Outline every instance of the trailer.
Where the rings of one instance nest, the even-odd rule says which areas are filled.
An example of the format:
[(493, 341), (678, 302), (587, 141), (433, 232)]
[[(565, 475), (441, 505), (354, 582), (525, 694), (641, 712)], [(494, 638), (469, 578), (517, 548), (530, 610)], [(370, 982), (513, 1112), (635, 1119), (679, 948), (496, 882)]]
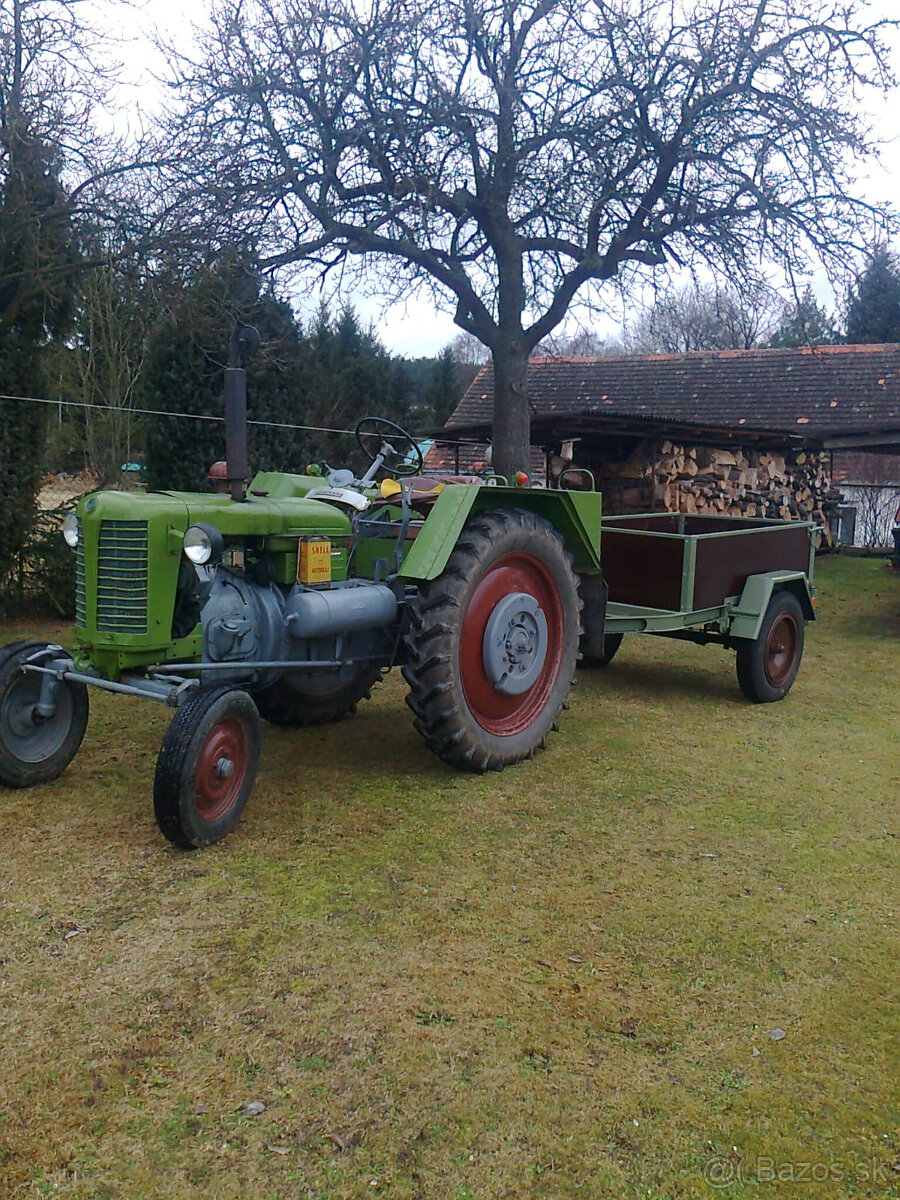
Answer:
[(586, 614), (582, 666), (604, 667), (613, 659), (625, 635), (639, 633), (719, 645), (735, 650), (738, 684), (746, 697), (754, 702), (771, 702), (784, 698), (798, 674), (803, 652), (805, 623), (815, 618), (814, 566), (819, 530), (812, 522), (679, 514), (635, 514), (602, 519), (603, 594), (591, 596)]

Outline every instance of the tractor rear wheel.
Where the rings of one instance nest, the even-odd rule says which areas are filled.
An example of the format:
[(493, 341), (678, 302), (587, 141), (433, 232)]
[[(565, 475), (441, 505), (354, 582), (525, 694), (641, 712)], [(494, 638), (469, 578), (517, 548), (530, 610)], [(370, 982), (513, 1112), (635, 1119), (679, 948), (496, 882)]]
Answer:
[(22, 672), (21, 665), (27, 658), (48, 645), (40, 641), (26, 640), (12, 643), (0, 649), (0, 781), (10, 787), (29, 787), (57, 778), (71, 762), (81, 745), (88, 721), (89, 704), (86, 685), (62, 681), (56, 687), (54, 715), (43, 719), (36, 711), (43, 677), (39, 674)]
[(226, 687), (204, 688), (178, 709), (164, 738), (157, 761), (154, 783), (154, 809), (159, 828), (168, 840), (185, 848), (197, 848), (217, 842), (227, 835), (240, 818), (254, 784), (260, 756), (260, 721), (255, 705), (246, 692)]
[(412, 606), (403, 674), (411, 689), (406, 701), (415, 713), (415, 726), (431, 749), (452, 766), (475, 771), (496, 770), (533, 756), (555, 724), (572, 683), (580, 632), (577, 580), (560, 534), (546, 521), (525, 510), (510, 508), (483, 512), (468, 521), (442, 575), (422, 584)]
[(260, 716), (272, 723), (281, 726), (312, 726), (332, 722), (354, 713), (360, 700), (369, 698), (371, 689), (381, 676), (381, 670), (366, 663), (356, 665), (352, 664), (335, 671), (291, 671), (253, 694)]
[(790, 591), (781, 591), (773, 595), (767, 608), (759, 634), (754, 641), (739, 641), (736, 656), (737, 677), (742, 692), (749, 700), (759, 703), (775, 702), (783, 698), (790, 689), (798, 673), (803, 653), (805, 625), (803, 610), (797, 598)]

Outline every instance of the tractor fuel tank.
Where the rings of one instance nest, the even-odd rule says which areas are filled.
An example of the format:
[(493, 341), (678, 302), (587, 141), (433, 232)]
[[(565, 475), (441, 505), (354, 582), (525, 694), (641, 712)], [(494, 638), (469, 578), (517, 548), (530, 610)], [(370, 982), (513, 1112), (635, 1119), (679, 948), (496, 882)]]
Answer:
[(337, 587), (324, 590), (294, 590), (287, 599), (285, 606), (285, 625), (294, 638), (311, 638), (355, 632), (385, 626), (397, 618), (398, 602), (392, 588), (381, 584), (363, 584), (356, 586)]

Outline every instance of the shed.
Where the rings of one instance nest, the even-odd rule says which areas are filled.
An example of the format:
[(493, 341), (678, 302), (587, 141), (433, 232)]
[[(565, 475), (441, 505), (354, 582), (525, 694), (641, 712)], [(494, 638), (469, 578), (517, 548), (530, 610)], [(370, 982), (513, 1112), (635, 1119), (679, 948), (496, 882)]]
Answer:
[[(588, 358), (537, 358), (529, 364), (528, 385), (533, 445), (542, 451), (550, 484), (569, 466), (590, 469), (610, 511), (705, 511), (751, 516), (812, 517), (828, 525), (836, 522), (841, 495), (832, 488), (832, 455), (849, 449), (900, 454), (900, 344), (889, 344)], [(488, 363), (473, 381), (442, 433), (448, 443), (443, 461), (470, 467), (490, 438), (493, 403), (493, 371)]]

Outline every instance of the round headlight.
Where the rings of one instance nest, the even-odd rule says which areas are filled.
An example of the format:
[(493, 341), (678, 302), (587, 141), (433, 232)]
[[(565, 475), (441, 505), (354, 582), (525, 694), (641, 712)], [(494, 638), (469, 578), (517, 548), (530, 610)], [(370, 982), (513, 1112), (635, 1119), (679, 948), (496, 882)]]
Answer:
[(185, 533), (183, 545), (184, 554), (191, 562), (197, 565), (203, 565), (209, 562), (212, 555), (212, 544), (208, 532), (199, 526), (192, 526)]
[(205, 565), (220, 558), (224, 545), (221, 533), (211, 525), (198, 524), (190, 526), (185, 533), (183, 543), (183, 550), (186, 557), (196, 565)]
[(66, 543), (69, 547), (73, 549), (77, 548), (79, 538), (78, 529), (78, 521), (75, 513), (68, 513), (64, 519), (62, 529), (63, 536)]

